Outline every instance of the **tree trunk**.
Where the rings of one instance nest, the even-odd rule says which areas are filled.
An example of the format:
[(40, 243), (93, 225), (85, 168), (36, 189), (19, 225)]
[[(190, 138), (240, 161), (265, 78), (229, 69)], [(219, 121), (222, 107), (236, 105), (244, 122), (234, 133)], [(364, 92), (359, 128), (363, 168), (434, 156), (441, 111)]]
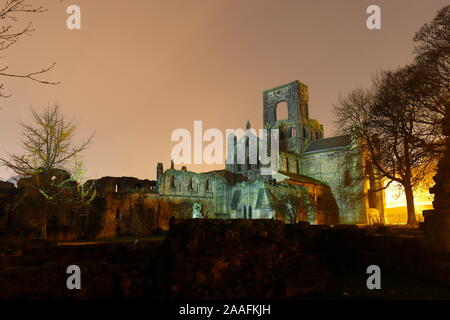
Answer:
[(407, 224), (411, 226), (416, 224), (415, 206), (414, 202), (414, 198), (412, 186), (408, 184), (404, 186), (406, 198), (407, 208), (408, 219), (407, 220)]

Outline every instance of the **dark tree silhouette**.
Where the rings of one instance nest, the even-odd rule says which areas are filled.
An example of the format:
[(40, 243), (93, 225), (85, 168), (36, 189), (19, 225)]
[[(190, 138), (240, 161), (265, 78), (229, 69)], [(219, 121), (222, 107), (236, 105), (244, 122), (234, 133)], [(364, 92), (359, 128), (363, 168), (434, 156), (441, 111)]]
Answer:
[(348, 96), (341, 98), (334, 108), (336, 120), (341, 133), (353, 133), (359, 140), (358, 148), (369, 157), (371, 166), (375, 169), (370, 173), (375, 173), (379, 179), (387, 179), (387, 186), (395, 180), (403, 186), (407, 202), (408, 224), (416, 224), (413, 189), (429, 176), (443, 150), (443, 140), (441, 124), (449, 103), (450, 29), (450, 5), (440, 10), (432, 22), (421, 27), (413, 39), (417, 42), (415, 50), (416, 56), (413, 63), (393, 71), (380, 72), (368, 89), (359, 88), (352, 91)]
[[(35, 31), (32, 27), (32, 23), (28, 22), (25, 26), (22, 26), (18, 23), (19, 17), (25, 14), (33, 14), (46, 12), (46, 9), (41, 6), (37, 6), (30, 4), (25, 0), (7, 0), (2, 4), (0, 4), (0, 52), (4, 54), (12, 46), (20, 40), (23, 36), (28, 35)], [(6, 65), (0, 65), (0, 76), (6, 78), (10, 77), (28, 79), (43, 84), (48, 84), (55, 85), (60, 82), (53, 82), (41, 79), (39, 76), (46, 73), (55, 67), (55, 62), (50, 65), (31, 72), (22, 74), (9, 71), (9, 67)], [(10, 95), (4, 94), (5, 84), (1, 82), (0, 87), (0, 97), (7, 97)]]

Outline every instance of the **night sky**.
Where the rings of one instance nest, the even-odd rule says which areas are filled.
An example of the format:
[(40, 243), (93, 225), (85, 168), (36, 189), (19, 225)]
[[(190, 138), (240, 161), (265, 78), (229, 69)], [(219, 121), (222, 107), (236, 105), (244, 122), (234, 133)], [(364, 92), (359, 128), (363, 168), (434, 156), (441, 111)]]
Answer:
[[(64, 115), (79, 122), (78, 137), (83, 138), (95, 131), (94, 141), (84, 156), (89, 177), (116, 176), (131, 176), (154, 179), (157, 161), (162, 161), (167, 169), (170, 162), (170, 151), (175, 143), (170, 141), (171, 132), (178, 127), (193, 130), (193, 120), (202, 120), (204, 128), (244, 128), (247, 118), (256, 129), (262, 126), (262, 91), (297, 79), (308, 85), (310, 96), (310, 116), (324, 124), (326, 137), (334, 134), (332, 107), (340, 95), (358, 86), (367, 85), (373, 72), (403, 65), (411, 61), (413, 54), (413, 35), (421, 25), (432, 20), (438, 10), (448, 4), (448, 0), (398, 0), (392, 1), (336, 0), (178, 0), (130, 0), (126, 1), (88, 0), (49, 0), (32, 2), (45, 4), (49, 11), (45, 14), (20, 16), (20, 22), (24, 24), (31, 20), (36, 30), (31, 37), (24, 37), (1, 60), (11, 71), (22, 72), (35, 71), (56, 61), (56, 68), (46, 75), (44, 79), (62, 82), (57, 86), (45, 86), (26, 80), (1, 78), (11, 98), (0, 100), (0, 157), (9, 152), (20, 152), (17, 120), (29, 120), (30, 106), (40, 108), (56, 102), (61, 105)], [(366, 8), (371, 4), (378, 4), (382, 11), (382, 30), (368, 30), (366, 26)], [(80, 5), (82, 14), (82, 30), (66, 29), (66, 8), (72, 4)], [(215, 170), (221, 166), (187, 166), (194, 171)], [(7, 178), (13, 174), (0, 167), (0, 178)]]

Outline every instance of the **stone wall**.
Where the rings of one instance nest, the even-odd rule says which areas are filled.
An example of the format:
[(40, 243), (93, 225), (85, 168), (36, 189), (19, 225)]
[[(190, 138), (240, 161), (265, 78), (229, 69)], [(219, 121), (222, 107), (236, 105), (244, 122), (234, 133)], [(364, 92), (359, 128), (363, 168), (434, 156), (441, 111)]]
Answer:
[(13, 184), (11, 183), (0, 181), (0, 226), (6, 226), (8, 220), (8, 216), (9, 206), (11, 205), (17, 191), (17, 190)]
[(143, 180), (132, 177), (111, 177), (107, 176), (96, 180), (91, 180), (86, 183), (89, 184), (94, 182), (97, 196), (104, 197), (112, 193), (156, 193), (156, 181), (150, 180)]
[[(437, 254), (426, 245), (420, 230), (414, 229), (381, 227), (361, 228), (354, 226), (310, 226), (304, 223), (288, 225), (272, 220), (212, 220), (197, 219), (193, 220), (175, 220), (165, 241), (140, 241), (136, 243), (109, 243), (86, 246), (60, 246), (39, 242), (27, 241), (25, 246), (1, 246), (4, 238), (0, 236), (0, 300), (15, 299), (41, 300), (46, 299), (85, 300), (112, 299), (290, 299), (354, 299), (369, 298), (418, 299), (449, 298), (450, 275), (448, 267), (450, 262), (448, 255)], [(67, 290), (66, 285), (67, 274), (65, 269), (75, 261), (82, 269), (82, 290)], [(378, 264), (382, 271), (382, 290), (368, 290), (365, 285), (368, 277), (366, 270), (368, 265)]]
[(376, 190), (382, 187), (379, 181), (374, 181), (372, 186), (361, 171), (366, 169), (362, 161), (362, 157), (358, 155), (352, 156), (356, 151), (350, 151), (350, 147), (333, 150), (328, 150), (308, 153), (304, 154), (303, 161), (302, 174), (320, 181), (329, 186), (336, 200), (339, 210), (340, 223), (347, 224), (371, 224), (384, 223), (384, 195), (383, 191), (373, 192), (374, 199), (373, 203), (369, 201), (369, 190), (372, 188)]
[(424, 226), (427, 239), (432, 247), (438, 250), (450, 253), (450, 106), (448, 106), (446, 110), (446, 115), (442, 121), (443, 132), (446, 137), (445, 142), (445, 150), (443, 155), (438, 164), (438, 171), (435, 177), (433, 178), (436, 183), (430, 190), (430, 193), (435, 195), (433, 203), (434, 210), (427, 210), (423, 212), (425, 220), (425, 226)]

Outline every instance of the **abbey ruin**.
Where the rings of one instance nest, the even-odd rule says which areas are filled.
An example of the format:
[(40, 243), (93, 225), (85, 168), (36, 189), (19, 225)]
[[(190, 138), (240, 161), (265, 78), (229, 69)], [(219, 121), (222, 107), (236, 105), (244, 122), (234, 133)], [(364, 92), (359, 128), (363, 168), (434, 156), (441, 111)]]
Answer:
[[(195, 203), (204, 218), (229, 219), (279, 219), (289, 222), (307, 221), (312, 224), (334, 225), (339, 224), (375, 224), (384, 222), (384, 192), (380, 191), (381, 181), (377, 181), (372, 174), (363, 174), (371, 170), (370, 162), (357, 151), (358, 141), (349, 135), (324, 138), (323, 126), (316, 120), (309, 118), (308, 87), (297, 80), (263, 92), (263, 125), (279, 131), (278, 170), (268, 174), (261, 174), (262, 166), (259, 160), (252, 164), (247, 157), (244, 163), (238, 163), (235, 157), (221, 170), (198, 173), (189, 171), (184, 166), (177, 170), (173, 164), (165, 170), (162, 163), (158, 163), (156, 169), (156, 180), (141, 180), (129, 177), (105, 177), (95, 180), (96, 196), (92, 205), (76, 213), (72, 212), (49, 214), (47, 220), (48, 237), (54, 237), (63, 239), (80, 237), (91, 238), (106, 238), (121, 235), (132, 235), (141, 236), (168, 229), (172, 218), (192, 218), (192, 209)], [(25, 205), (18, 201), (9, 205), (4, 201), (2, 212), (9, 225), (20, 224), (13, 221), (30, 210)], [(228, 146), (233, 148), (242, 143), (248, 148), (249, 134), (240, 138), (228, 137), (236, 142)], [(277, 119), (277, 109), (284, 105), (287, 109), (287, 119)], [(300, 217), (289, 217), (289, 211), (301, 212)], [(279, 212), (283, 204), (287, 212)], [(228, 150), (228, 154), (236, 154), (235, 150)], [(250, 125), (248, 121), (245, 129), (250, 130)], [(18, 192), (8, 188), (8, 193)], [(40, 222), (28, 222), (34, 226)], [(63, 236), (60, 227), (65, 227)]]

